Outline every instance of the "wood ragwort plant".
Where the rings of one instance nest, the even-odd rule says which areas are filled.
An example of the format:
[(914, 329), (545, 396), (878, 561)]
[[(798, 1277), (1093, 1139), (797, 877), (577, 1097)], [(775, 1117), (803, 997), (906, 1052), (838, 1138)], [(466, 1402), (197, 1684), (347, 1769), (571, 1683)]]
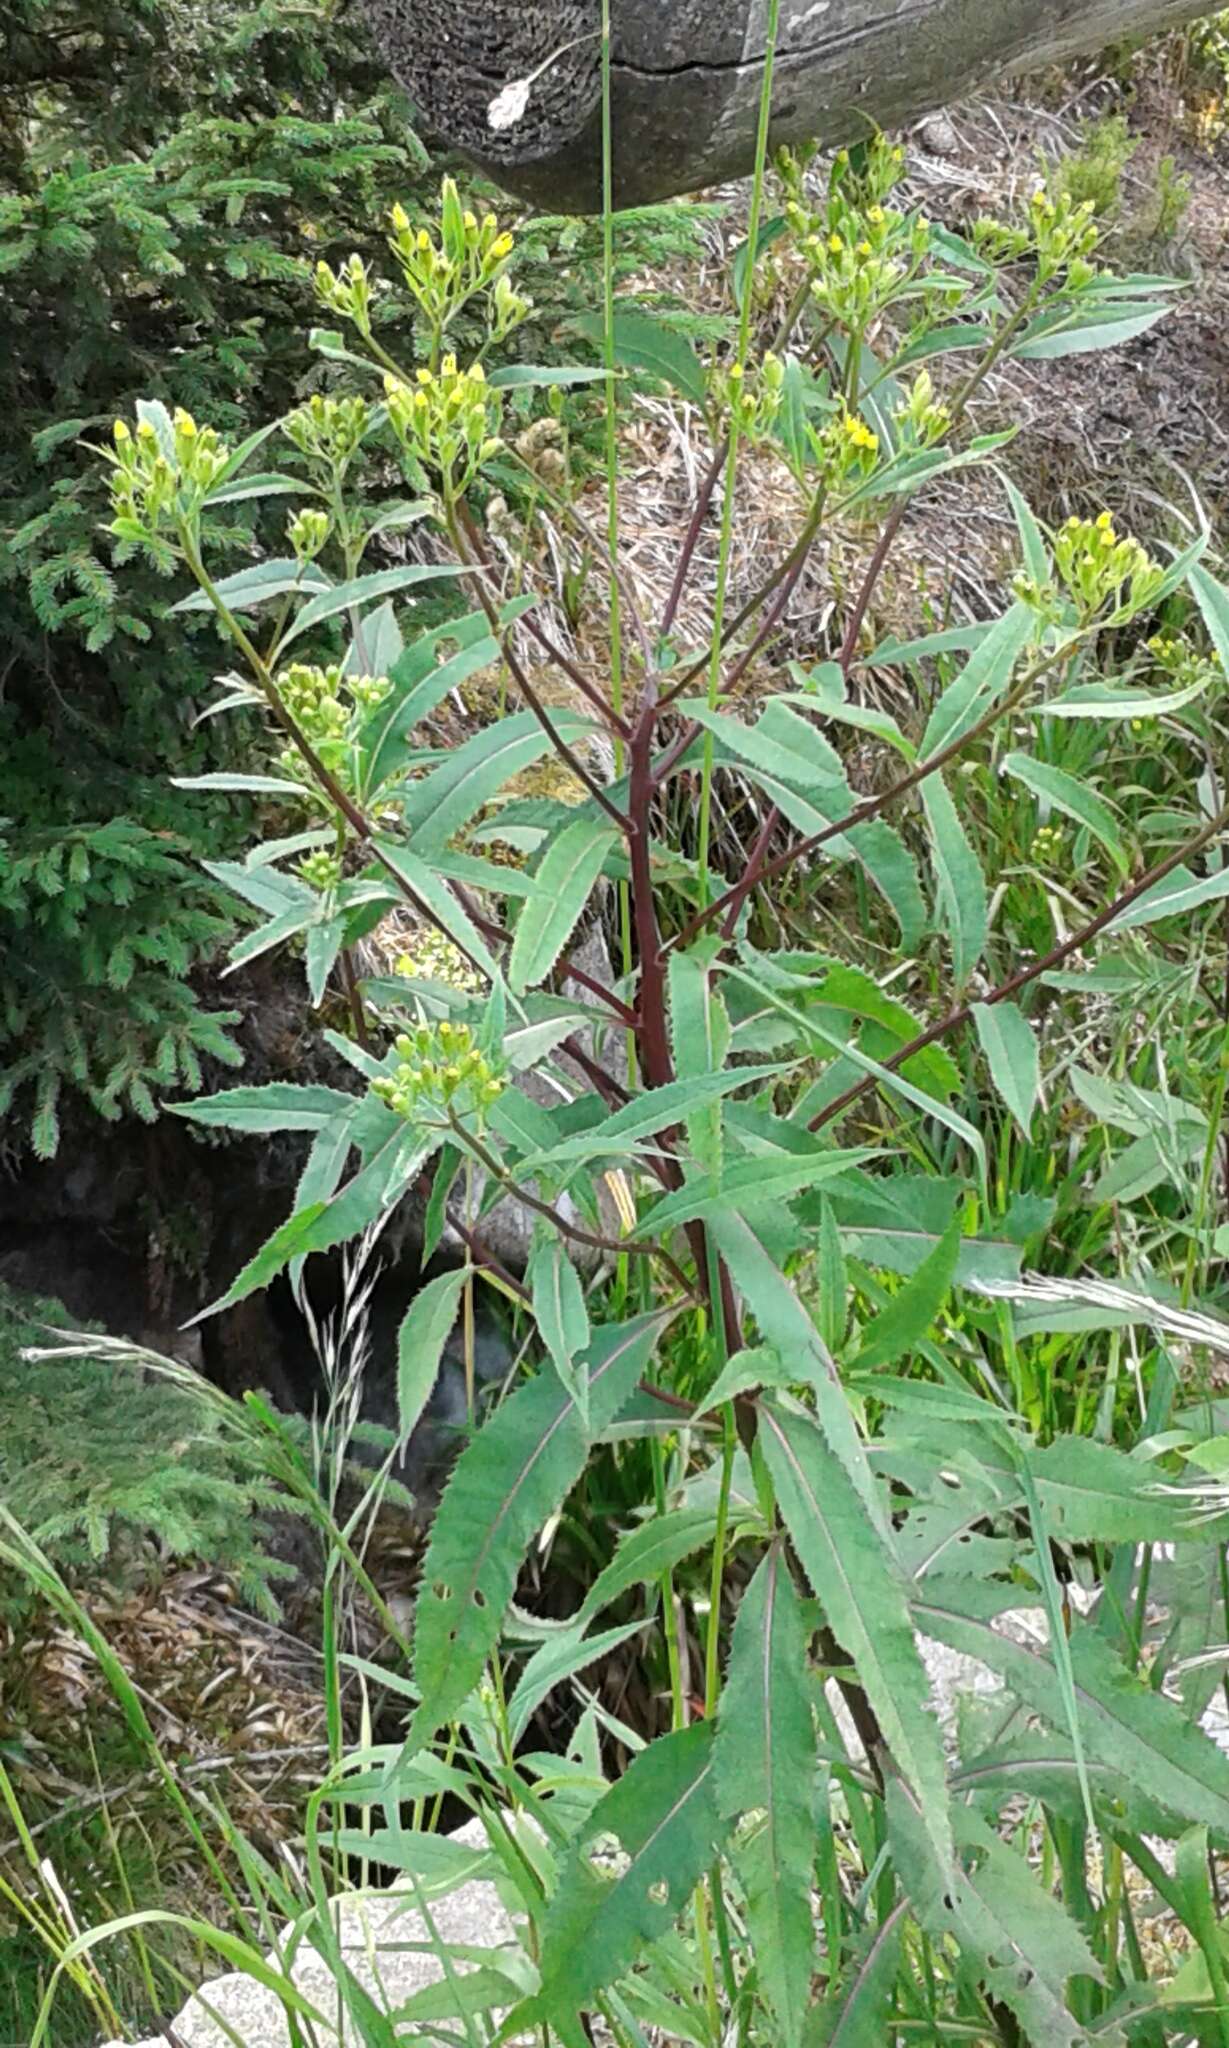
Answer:
[[(1220, 662), (1160, 688), (1142, 623), (1184, 589), (1229, 658), (1229, 596), (1200, 564), (1204, 542), (1164, 565), (1102, 517), (1048, 532), (1013, 492), (1022, 562), (999, 615), (920, 650), (957, 656), (918, 734), (859, 697), (864, 624), (909, 503), (955, 466), (992, 463), (1005, 435), (968, 437), (969, 406), (995, 362), (1114, 347), (1163, 317), (1165, 282), (1099, 270), (1088, 211), (1038, 192), (1021, 221), (952, 234), (895, 205), (902, 155), (880, 139), (836, 159), (824, 189), (798, 160), (780, 160), (781, 212), (766, 215), (768, 75), (749, 241), (733, 272), (739, 339), (717, 368), (650, 315), (615, 306), (608, 284), (598, 369), (497, 368), (499, 345), (523, 317), (512, 238), (445, 185), (438, 233), (390, 224), (405, 321), (372, 316), (382, 285), (359, 260), (317, 278), (331, 318), (314, 345), (350, 379), (229, 453), (211, 429), (147, 403), (110, 449), (117, 541), (196, 585), (182, 604), (213, 611), (235, 661), (223, 701), (266, 705), (277, 759), (238, 781), (300, 825), (214, 873), (260, 914), (235, 961), (290, 943), (302, 950), (312, 1002), (343, 988), (350, 1029), (328, 1034), (356, 1084), (238, 1087), (176, 1108), (212, 1129), (312, 1134), (295, 1211), (232, 1284), (225, 1307), (414, 1201), (425, 1204), (428, 1256), (451, 1215), (466, 1262), (423, 1287), (400, 1334), (400, 1432), (414, 1430), (456, 1317), (489, 1285), (537, 1332), (532, 1363), (463, 1449), (434, 1521), (415, 1617), (406, 1740), (342, 1763), (321, 1792), (313, 1823), (436, 1895), (453, 1868), (424, 1825), (448, 1793), (486, 1820), (490, 1853), (458, 1856), (456, 1875), (496, 1874), (523, 1914), (523, 1949), (444, 1955), (446, 1980), (397, 2016), (353, 1995), (360, 2038), (725, 2043), (1229, 2041), (1229, 2000), (1208, 1855), (1229, 1841), (1229, 1763), (1198, 1724), (1210, 1689), (1170, 1686), (1173, 1652), (1150, 1631), (1149, 1566), (1160, 1545), (1215, 1588), (1227, 1511), (1182, 1461), (1172, 1375), (1156, 1385), (1135, 1452), (1071, 1435), (1037, 1440), (970, 1340), (954, 1355), (930, 1335), (954, 1291), (971, 1303), (1019, 1279), (1021, 1231), (996, 1206), (984, 1131), (957, 1106), (952, 1044), (969, 1035), (1006, 1110), (1028, 1132), (1040, 1090), (1036, 995), (1105, 933), (1183, 918), (1228, 892), (1222, 806), (1134, 879), (1108, 863), (1104, 908), (1053, 947), (987, 982), (990, 889), (960, 812), (958, 770), (1010, 744), (1017, 774), (1097, 847), (1114, 831), (1110, 807), (1029, 741), (1067, 722), (1176, 717), (1224, 682)], [(565, 493), (554, 512), (608, 561), (611, 663), (599, 669), (562, 646), (533, 582), (510, 584), (483, 517), (490, 490), (516, 473), (510, 405), (588, 381), (606, 396), (611, 493), (603, 547)], [(643, 618), (619, 553), (617, 416), (639, 375), (673, 386), (710, 426), (714, 447), (664, 620)], [(649, 1441), (654, 1487), (571, 1619), (533, 1626), (516, 1600), (522, 1571), (593, 1460), (636, 1437)], [(858, 513), (879, 535), (832, 660), (743, 708), (818, 537)], [(943, 957), (949, 992), (925, 1020), (848, 954), (782, 949), (764, 907), (802, 871), (841, 911), (894, 929), (895, 973)], [(740, 610), (728, 593), (741, 464), (749, 444), (772, 449), (798, 486), (799, 539)], [(659, 1631), (671, 1677), (671, 1728), (646, 1743), (581, 1677), (613, 1644)], [(201, 543), (210, 504), (241, 489), (289, 496), (287, 553), (223, 576)], [(436, 553), (392, 566), (364, 512), (364, 473), (376, 456), (397, 461)], [(445, 941), (462, 973), (367, 975), (362, 940), (396, 908)], [(980, 1661), (1001, 1685), (946, 1731), (933, 1708), (921, 1636)], [(419, 730), (460, 682), (498, 667), (506, 711), (444, 753)], [(708, 645), (681, 645), (675, 625), (710, 512), (721, 521), (720, 563)], [(714, 865), (713, 791), (736, 778), (761, 799), (761, 829), (737, 868)], [(1140, 1891), (1162, 1900), (1192, 1957), (1174, 1982), (1150, 1982)], [(536, 1709), (565, 1684), (585, 1703), (565, 1755), (532, 1747)], [(523, 1271), (492, 1255), (483, 1228), (511, 1200), (535, 1219)], [(846, 726), (881, 743), (892, 770), (858, 796), (835, 743)], [(620, 971), (603, 978), (572, 957), (582, 923), (612, 907)], [(396, 600), (441, 579), (471, 607), (425, 628)], [(703, 1659), (692, 1660), (674, 1575), (700, 1562)], [(514, 778), (553, 756), (570, 794), (501, 800)], [(768, 264), (797, 283), (776, 335), (760, 334)], [(912, 1173), (921, 1129), (944, 1134), (948, 1174)], [(460, 312), (488, 336), (467, 360), (450, 347)], [(1045, 1610), (1046, 1642), (1001, 1622), (1021, 1606)], [(675, 1384), (681, 1355), (704, 1360), (701, 1392)], [(490, 857), (504, 831), (521, 864)]]

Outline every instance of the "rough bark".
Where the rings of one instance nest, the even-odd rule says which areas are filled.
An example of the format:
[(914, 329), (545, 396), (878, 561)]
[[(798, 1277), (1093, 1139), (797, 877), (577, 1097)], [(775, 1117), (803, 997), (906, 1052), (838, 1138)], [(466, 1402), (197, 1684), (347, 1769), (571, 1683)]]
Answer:
[[(851, 142), (871, 124), (895, 125), (1009, 73), (1051, 63), (1205, 13), (1207, 0), (783, 0), (774, 112), (774, 141)], [(599, 0), (361, 0), (386, 58), (433, 129), (511, 189), (554, 210), (594, 211), (600, 204)], [(768, 0), (613, 0), (616, 179), (620, 205), (642, 204), (743, 174), (753, 162)], [(491, 105), (508, 86), (538, 73), (521, 118), (507, 127), (491, 126)]]

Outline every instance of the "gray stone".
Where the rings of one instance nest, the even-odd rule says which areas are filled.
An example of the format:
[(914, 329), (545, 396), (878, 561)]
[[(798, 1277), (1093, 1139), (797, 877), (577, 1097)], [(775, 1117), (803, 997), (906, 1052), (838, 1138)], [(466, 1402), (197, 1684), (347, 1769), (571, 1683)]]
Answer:
[[(418, 1990), (443, 1978), (444, 1970), (436, 1955), (406, 1945), (430, 1943), (432, 1935), (404, 1889), (345, 1896), (334, 1902), (335, 1919), (347, 1965), (385, 2012), (394, 2013)], [(171, 2035), (186, 2048), (233, 2048), (233, 2041), (205, 2008), (213, 2008), (247, 2048), (289, 2048), (290, 2033), (278, 1995), (243, 1974), (212, 1980), (171, 2022)], [(440, 1942), (485, 1951), (483, 1962), (498, 1968), (501, 1958), (513, 1964), (521, 1949), (513, 1923), (492, 1883), (478, 1879), (427, 1905)], [(326, 2018), (315, 2034), (321, 2048), (360, 2048), (362, 2036), (338, 2014), (334, 1980), (326, 1962), (313, 1948), (303, 1948), (290, 1971), (295, 1984)], [(485, 1852), (487, 1842), (481, 1823), (474, 1821), (451, 1838)], [(167, 2048), (165, 2033), (135, 2048)], [(418, 2031), (407, 2029), (399, 2038), (414, 2040)], [(454, 1965), (461, 1974), (473, 1964)], [(280, 1969), (276, 1955), (268, 1960)]]
[[(1206, 12), (1206, 0), (782, 0), (774, 95), (773, 143), (856, 141), (872, 123), (892, 125), (939, 107), (993, 78), (1054, 63)], [(432, 129), (510, 188), (553, 210), (598, 211), (601, 201), (600, 0), (361, 0), (383, 52)], [(613, 0), (612, 96), (617, 203), (644, 204), (745, 173), (753, 164), (764, 68), (768, 0)]]

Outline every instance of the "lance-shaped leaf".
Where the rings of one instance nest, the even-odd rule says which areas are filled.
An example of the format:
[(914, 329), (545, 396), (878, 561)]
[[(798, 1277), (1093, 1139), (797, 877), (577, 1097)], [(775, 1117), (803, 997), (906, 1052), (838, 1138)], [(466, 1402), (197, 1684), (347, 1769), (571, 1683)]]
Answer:
[(280, 643), (279, 651), (323, 621), (344, 611), (362, 609), (399, 591), (428, 582), (451, 578), (468, 573), (462, 566), (453, 564), (420, 563), (368, 574), (320, 592), (299, 612)]
[(859, 1943), (842, 1976), (839, 1987), (813, 2012), (806, 2038), (806, 2048), (882, 2048), (888, 2036), (887, 2018), (899, 1960), (902, 1927), (908, 1913), (908, 1901), (901, 1902), (868, 1938)]
[[(552, 742), (532, 713), (517, 713), (480, 730), (407, 792), (403, 804), (404, 822), (412, 833), (415, 850), (420, 856), (443, 851), (451, 839), (507, 783), (551, 750)], [(567, 741), (582, 739), (590, 729), (589, 721), (563, 709), (551, 714), (556, 731)]]
[(287, 1265), (312, 1253), (327, 1250), (354, 1237), (398, 1202), (418, 1172), (438, 1147), (439, 1141), (390, 1116), (388, 1132), (354, 1176), (331, 1197), (297, 1209), (245, 1266), (222, 1298), (192, 1320), (197, 1323), (234, 1305), (273, 1280)]
[(807, 1659), (807, 1634), (800, 1601), (780, 1539), (770, 1547), (739, 1605), (714, 1750), (717, 1803), (725, 1817), (762, 1812), (762, 1822), (737, 1855), (745, 1891), (748, 1921), (763, 1990), (775, 2014), (784, 2048), (798, 2048), (809, 2004), (815, 1942), (812, 1908), (812, 1868), (815, 1850), (815, 1743)]
[(897, 1872), (921, 1924), (937, 1939), (954, 1938), (959, 1947), (961, 1971), (1012, 2012), (1036, 2048), (1075, 2048), (1089, 2037), (1073, 2014), (1067, 1993), (1069, 1978), (1083, 1975), (1101, 1982), (1103, 1974), (1076, 1924), (1038, 1880), (1026, 1861), (1009, 1849), (967, 1809), (958, 1810), (961, 1846), (976, 1851), (976, 1865), (954, 1870), (936, 1861), (918, 1804), (897, 1779), (886, 1790), (890, 1839)]
[(1017, 752), (1009, 755), (1002, 762), (1002, 772), (1019, 781), (1054, 808), (1083, 826), (1106, 850), (1121, 874), (1129, 874), (1130, 858), (1110, 805), (1092, 792), (1087, 783), (1027, 754)]
[(465, 1268), (445, 1273), (425, 1285), (415, 1297), (401, 1325), (398, 1338), (398, 1435), (404, 1446), (422, 1416), (438, 1375), (442, 1354), (456, 1320), (458, 1306), (469, 1276)]
[(876, 1370), (890, 1364), (920, 1346), (945, 1303), (953, 1286), (962, 1231), (962, 1215), (958, 1209), (943, 1237), (908, 1282), (869, 1327), (854, 1364), (855, 1369)]
[(590, 1340), (589, 1316), (580, 1280), (557, 1235), (543, 1235), (535, 1246), (526, 1275), (531, 1292), (533, 1314), (541, 1336), (565, 1389), (576, 1399), (582, 1427), (588, 1430), (588, 1375), (582, 1357)]
[(983, 873), (941, 774), (931, 775), (920, 787), (932, 838), (932, 853), (941, 918), (952, 949), (953, 970), (958, 984), (963, 988), (977, 966), (985, 946), (988, 932), (988, 896)]
[[(216, 586), (216, 594), (230, 611), (243, 611), (289, 593), (325, 593), (332, 587), (328, 576), (314, 564), (305, 564), (291, 558), (273, 558), (247, 568), (221, 580)], [(171, 608), (172, 615), (184, 612), (213, 610), (213, 599), (203, 591), (197, 590)]]
[(580, 1614), (586, 1621), (635, 1585), (657, 1581), (664, 1573), (712, 1541), (716, 1528), (716, 1514), (707, 1507), (677, 1509), (633, 1528), (623, 1536), (612, 1560), (601, 1572), (587, 1594)]
[(1015, 1119), (1026, 1140), (1030, 1137), (1033, 1113), (1040, 1093), (1040, 1060), (1034, 1031), (1017, 1004), (1005, 1001), (993, 1005), (974, 1004), (973, 1014), (978, 1036), (986, 1056), (995, 1088)]
[(276, 1083), (261, 1086), (233, 1088), (196, 1101), (166, 1105), (172, 1113), (205, 1126), (227, 1128), (244, 1132), (319, 1131), (359, 1107), (359, 1098), (325, 1086)]
[[(1229, 1761), (1211, 1740), (1187, 1721), (1181, 1709), (1130, 1672), (1097, 1629), (1079, 1628), (1071, 1642), (1072, 1671), (1082, 1737), (1090, 1767), (1101, 1764), (1121, 1773), (1142, 1793), (1188, 1821), (1209, 1823), (1219, 1835), (1229, 1834)], [(1021, 1647), (980, 1618), (961, 1611), (968, 1603), (963, 1581), (951, 1586), (925, 1581), (925, 1597), (913, 1604), (917, 1628), (995, 1670), (1031, 1711), (1061, 1733), (1067, 1728), (1067, 1711), (1057, 1673), (1050, 1659)]]
[[(616, 362), (645, 373), (666, 384), (703, 411), (708, 401), (705, 369), (691, 343), (675, 329), (637, 308), (615, 312), (613, 335)], [(576, 324), (593, 342), (600, 342), (605, 332), (601, 315), (586, 315)]]
[(942, 694), (928, 722), (920, 751), (924, 761), (959, 740), (992, 708), (1011, 683), (1019, 657), (1030, 642), (1036, 630), (1036, 617), (1031, 607), (1018, 601), (995, 625), (970, 656), (959, 676)]
[(509, 968), (510, 986), (519, 994), (541, 983), (551, 972), (572, 935), (600, 875), (607, 855), (619, 835), (603, 816), (582, 817), (552, 840), (534, 876), (535, 890), (518, 919)]
[(499, 981), (499, 969), (482, 936), (452, 890), (426, 861), (394, 840), (381, 838), (374, 842), (382, 856), (413, 892), (457, 946), (493, 982)]
[(848, 1476), (811, 1419), (768, 1401), (760, 1405), (759, 1439), (775, 1485), (779, 1508), (810, 1583), (840, 1644), (851, 1660), (897, 1764), (916, 1793), (939, 1863), (951, 1861), (951, 1834), (942, 1739), (938, 1721), (929, 1708), (929, 1685), (916, 1645), (907, 1604), (903, 1569), (882, 1533), (872, 1525)]
[[(701, 1722), (653, 1742), (635, 1757), (626, 1773), (595, 1806), (564, 1867), (542, 1931), (541, 1987), (537, 1996), (515, 2011), (508, 2023), (509, 2036), (540, 2023), (552, 2027), (569, 2048), (588, 2039), (579, 2018), (598, 1993), (628, 1972), (645, 1944), (661, 1938), (678, 1919), (725, 1832), (714, 1798), (711, 1724)], [(616, 1875), (593, 1861), (594, 1846), (614, 1839), (621, 1853)]]
[(796, 1195), (880, 1155), (876, 1148), (837, 1149), (816, 1147), (811, 1154), (763, 1156), (729, 1165), (716, 1182), (707, 1175), (699, 1175), (661, 1202), (648, 1219), (654, 1233), (662, 1235), (692, 1220), (708, 1218), (720, 1212), (739, 1212), (791, 1200)]
[(727, 1073), (700, 1075), (646, 1091), (605, 1120), (596, 1128), (529, 1156), (522, 1163), (522, 1171), (529, 1174), (562, 1165), (578, 1164), (603, 1155), (625, 1158), (636, 1144), (653, 1137), (690, 1116), (697, 1109), (756, 1082), (773, 1079), (789, 1069), (787, 1062), (747, 1066)]
[(508, 1703), (508, 1727), (514, 1744), (521, 1740), (538, 1708), (556, 1687), (589, 1667), (645, 1630), (646, 1622), (642, 1616), (629, 1623), (609, 1629), (594, 1637), (585, 1637), (583, 1622), (574, 1622), (546, 1640), (529, 1660)]
[[(581, 1424), (576, 1404), (554, 1373), (542, 1373), (511, 1395), (462, 1453), (438, 1510), (425, 1563), (417, 1616), (414, 1675), (423, 1696), (409, 1733), (408, 1754), (424, 1746), (444, 1724), (458, 1716), (493, 1650), (529, 1544), (551, 1514), (557, 1510), (583, 1470), (590, 1439)], [(659, 1313), (598, 1330), (581, 1366), (589, 1371), (590, 1430), (595, 1437), (613, 1422), (647, 1364), (668, 1316)]]
[(815, 1393), (819, 1421), (830, 1446), (859, 1494), (869, 1518), (887, 1540), (888, 1522), (864, 1448), (832, 1359), (793, 1286), (747, 1222), (736, 1215), (718, 1213), (708, 1226), (734, 1281), (759, 1325), (760, 1333), (779, 1358), (787, 1378), (809, 1382)]

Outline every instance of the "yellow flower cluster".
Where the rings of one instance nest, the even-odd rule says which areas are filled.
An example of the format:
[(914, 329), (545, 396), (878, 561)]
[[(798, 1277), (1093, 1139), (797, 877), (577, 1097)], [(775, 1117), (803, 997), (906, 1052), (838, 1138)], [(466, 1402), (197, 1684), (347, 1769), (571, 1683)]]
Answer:
[(114, 516), (112, 531), (120, 538), (137, 541), (154, 536), (161, 527), (193, 522), (231, 459), (214, 428), (199, 429), (191, 414), (179, 408), (169, 416), (163, 407), (148, 408), (143, 413), (134, 432), (122, 418), (115, 421), (112, 448), (105, 451), (111, 464), (110, 490)]
[(507, 1081), (479, 1048), (469, 1025), (446, 1019), (438, 1023), (421, 1025), (412, 1033), (401, 1033), (394, 1042), (398, 1061), (393, 1073), (372, 1081), (372, 1092), (398, 1115), (409, 1120), (421, 1117), (424, 1111), (435, 1111), (451, 1118), (475, 1115), (480, 1123), (485, 1112), (503, 1093)]
[(1055, 536), (1055, 560), (1062, 586), (1083, 616), (1092, 617), (1108, 605), (1115, 611), (1138, 612), (1150, 601), (1163, 577), (1163, 571), (1133, 537), (1119, 537), (1108, 509), (1092, 521), (1071, 517)]
[(512, 234), (501, 230), (496, 216), (489, 212), (480, 217), (463, 206), (454, 179), (443, 180), (438, 236), (422, 226), (415, 229), (403, 205), (392, 210), (390, 247), (400, 266), (407, 289), (433, 333), (440, 336), (465, 304), (482, 293), (489, 297), (489, 324), (493, 339), (502, 341), (531, 311), (530, 301), (517, 296), (506, 273), (516, 245)]
[(499, 396), (489, 385), (480, 362), (461, 371), (454, 355), (445, 356), (438, 375), (425, 368), (419, 370), (413, 386), (390, 374), (384, 381), (389, 419), (404, 448), (417, 465), (439, 477), (445, 500), (454, 500), (467, 490), (485, 463), (499, 451), (502, 408)]

